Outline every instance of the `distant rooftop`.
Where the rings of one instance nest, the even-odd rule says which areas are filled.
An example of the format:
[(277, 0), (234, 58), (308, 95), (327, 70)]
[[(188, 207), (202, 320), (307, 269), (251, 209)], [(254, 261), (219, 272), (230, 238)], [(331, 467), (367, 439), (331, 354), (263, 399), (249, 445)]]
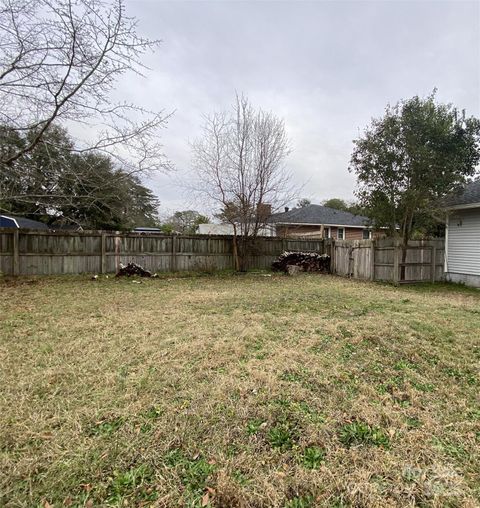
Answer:
[(132, 231), (137, 232), (161, 232), (163, 231), (159, 228), (155, 227), (149, 227), (145, 226), (147, 227), (137, 227)]
[(269, 219), (269, 222), (279, 224), (297, 224), (334, 225), (358, 227), (365, 227), (369, 226), (371, 222), (369, 218), (359, 215), (355, 215), (349, 212), (337, 210), (326, 206), (312, 204), (307, 206), (294, 209), (280, 213), (273, 214)]
[(47, 230), (50, 228), (44, 223), (23, 217), (18, 216), (10, 214), (0, 214), (0, 228), (6, 228), (29, 229), (38, 229)]

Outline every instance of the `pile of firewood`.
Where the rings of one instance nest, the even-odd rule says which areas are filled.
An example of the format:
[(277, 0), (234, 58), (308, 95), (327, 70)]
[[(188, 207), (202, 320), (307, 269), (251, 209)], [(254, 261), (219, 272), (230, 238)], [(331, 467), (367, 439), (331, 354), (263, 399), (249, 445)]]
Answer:
[(315, 252), (300, 252), (284, 251), (272, 264), (272, 269), (275, 271), (282, 271), (286, 273), (288, 272), (288, 266), (299, 266), (303, 272), (330, 272), (330, 256), (326, 254), (319, 254)]
[(117, 273), (116, 277), (124, 276), (128, 276), (128, 277), (132, 276), (149, 277), (155, 277), (156, 274), (152, 274), (152, 273), (136, 263), (131, 262), (126, 265), (120, 264), (120, 268)]

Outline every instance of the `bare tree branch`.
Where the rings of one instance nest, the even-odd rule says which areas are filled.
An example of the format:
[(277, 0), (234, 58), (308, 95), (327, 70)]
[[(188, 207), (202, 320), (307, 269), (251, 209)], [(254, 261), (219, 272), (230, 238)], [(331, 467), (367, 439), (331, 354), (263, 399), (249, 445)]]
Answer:
[(1, 154), (0, 163), (16, 170), (16, 162), (35, 148), (53, 123), (80, 122), (89, 125), (91, 132), (97, 132), (97, 139), (75, 143), (84, 152), (95, 150), (109, 155), (124, 166), (141, 171), (170, 169), (159, 143), (159, 130), (165, 126), (169, 116), (162, 111), (154, 112), (126, 103), (113, 104), (111, 100), (113, 89), (119, 78), (129, 71), (142, 76), (146, 68), (140, 61), (145, 52), (155, 49), (160, 43), (140, 37), (137, 33), (137, 21), (126, 16), (123, 0), (0, 0), (0, 123), (16, 133), (35, 132), (28, 142), (16, 150)]
[(272, 114), (261, 110), (256, 111), (245, 96), (237, 96), (232, 111), (216, 113), (205, 118), (202, 137), (192, 144), (195, 180), (191, 185), (192, 190), (209, 201), (214, 210), (233, 226), (235, 238), (239, 240), (237, 261), (239, 269), (244, 269), (249, 241), (257, 236), (266, 223), (272, 207), (278, 207), (292, 199), (292, 191), (289, 172), (285, 169), (284, 162), (290, 151), (283, 121)]

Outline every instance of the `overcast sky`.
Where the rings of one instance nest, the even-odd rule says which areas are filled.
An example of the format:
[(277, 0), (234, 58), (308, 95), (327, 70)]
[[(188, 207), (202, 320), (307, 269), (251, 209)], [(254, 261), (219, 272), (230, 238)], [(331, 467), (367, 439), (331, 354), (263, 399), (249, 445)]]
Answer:
[[(189, 142), (198, 135), (204, 113), (225, 109), (231, 105), (236, 90), (247, 94), (254, 105), (271, 111), (284, 119), (293, 150), (286, 164), (298, 183), (306, 183), (304, 195), (316, 202), (332, 197), (353, 198), (355, 179), (347, 170), (354, 139), (373, 117), (381, 115), (386, 104), (416, 95), (428, 95), (434, 87), (438, 88), (438, 99), (467, 109), (467, 114), (480, 116), (480, 2), (438, 1), (337, 1), (333, 2), (215, 1), (192, 1), (126, 0), (127, 13), (139, 19), (139, 32), (149, 37), (163, 39), (162, 46), (145, 62), (152, 68), (145, 79), (127, 77), (119, 84), (118, 91), (122, 96), (151, 109), (176, 110), (163, 136), (165, 151), (174, 164), (179, 175), (188, 175), (191, 157)], [(195, 206), (171, 177), (159, 175), (146, 182), (160, 198), (163, 210), (187, 209)]]

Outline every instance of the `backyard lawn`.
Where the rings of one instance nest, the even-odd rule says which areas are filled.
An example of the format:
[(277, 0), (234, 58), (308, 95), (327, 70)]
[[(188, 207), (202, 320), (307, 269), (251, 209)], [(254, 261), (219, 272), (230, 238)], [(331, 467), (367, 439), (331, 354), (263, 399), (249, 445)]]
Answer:
[(398, 288), (319, 275), (288, 276), (253, 274), (179, 278), (167, 277), (140, 281), (76, 277), (0, 280), (0, 505), (7, 507), (116, 506), (201, 507), (385, 507), (404, 506), (471, 507), (480, 505), (480, 291), (445, 285)]

